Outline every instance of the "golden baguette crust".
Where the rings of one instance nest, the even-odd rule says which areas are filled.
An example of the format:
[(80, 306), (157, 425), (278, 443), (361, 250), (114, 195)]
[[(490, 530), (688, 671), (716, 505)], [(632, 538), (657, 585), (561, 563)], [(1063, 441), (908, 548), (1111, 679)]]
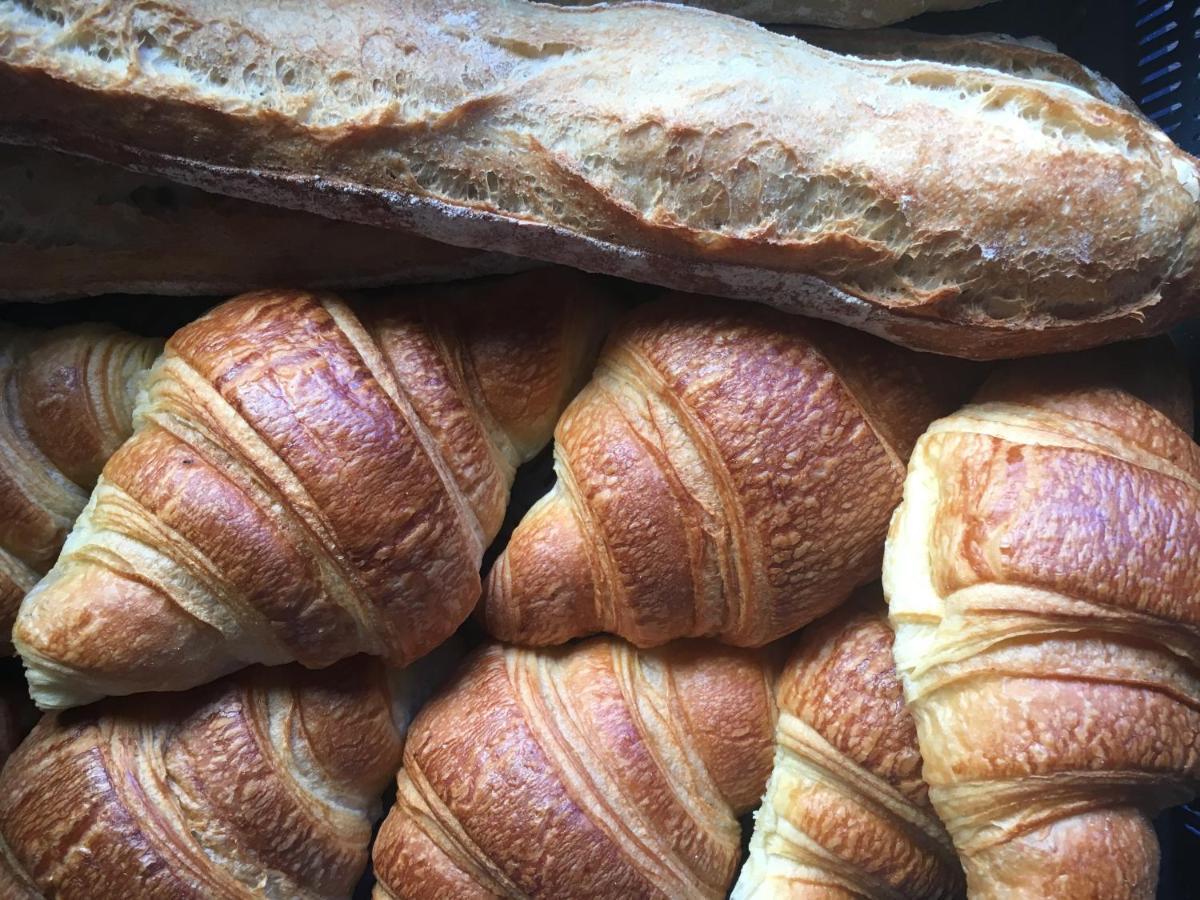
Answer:
[(109, 461), (56, 566), (24, 601), (12, 635), (42, 708), (77, 705), (105, 695), (188, 688), (250, 663), (300, 662), (314, 668), (363, 651), (403, 666), (440, 644), (461, 624), (478, 599), (481, 555), (500, 527), (515, 469), (548, 441), (555, 419), (589, 368), (602, 330), (602, 297), (584, 276), (564, 270), (546, 270), (457, 288), (425, 288), (400, 303), (394, 298), (346, 303), (333, 296), (291, 291), (258, 292), (230, 300), (175, 334), (148, 378), (133, 437)]
[(0, 879), (24, 885), (24, 897), (85, 897), (97, 900), (138, 900), (142, 898), (347, 898), (366, 865), (372, 822), (379, 816), (379, 796), (398, 766), (409, 712), (379, 661), (359, 657), (318, 673), (295, 666), (252, 670), (182, 695), (109, 701), (87, 709), (45, 716), (0, 773)]
[(555, 431), (556, 485), (521, 521), (488, 578), (480, 615), (495, 638), (543, 646), (598, 631), (616, 633), (642, 647), (682, 637), (711, 637), (742, 646), (759, 646), (791, 632), (835, 607), (858, 585), (877, 576), (887, 524), (899, 498), (908, 454), (921, 428), (965, 398), (972, 386), (975, 366), (894, 347), (867, 335), (753, 306), (682, 295), (642, 307), (624, 320), (605, 347), (592, 380), (566, 410)]
[[(995, 0), (679, 0), (682, 4), (749, 19), (766, 24), (803, 24), (839, 28), (861, 29), (886, 25), (928, 12), (958, 10), (981, 6)], [(568, 6), (590, 6), (595, 0), (547, 0), (557, 5)]]
[(756, 813), (749, 858), (732, 893), (733, 900), (783, 898), (814, 900), (831, 895), (882, 900), (957, 898), (964, 892), (962, 872), (949, 837), (930, 804), (914, 727), (892, 659), (892, 635), (877, 585), (859, 591), (856, 599), (805, 631), (782, 672), (777, 691), (779, 709), (774, 766), (761, 809)]
[[(964, 862), (971, 898), (1153, 898), (1159, 854), (1149, 816), (1200, 791), (1200, 560), (1200, 448), (1164, 412), (1120, 386), (1125, 367), (1108, 352), (1025, 363), (999, 372), (964, 410), (933, 424), (918, 443), (888, 541), (883, 575), (896, 635), (894, 654), (917, 725), (929, 793)], [(1137, 392), (1167, 410), (1182, 410), (1187, 398), (1169, 396), (1170, 376), (1138, 378)]]
[(388, 814), (373, 851), (377, 898), (504, 897), (725, 897), (738, 861), (741, 835), (736, 818), (756, 804), (769, 771), (774, 720), (773, 683), (776, 670), (773, 653), (748, 653), (704, 643), (679, 643), (654, 652), (637, 651), (616, 639), (600, 638), (563, 648), (538, 651), (495, 645), (483, 647), (457, 677), (414, 721), (398, 781), (397, 803)]
[(312, 288), (343, 288), (448, 280), (522, 269), (531, 264), (501, 255), (459, 248), (417, 237), (217, 195), (156, 178), (36, 148), (0, 146), (0, 198), (6, 217), (0, 229), (0, 300), (56, 300), (114, 292), (157, 294), (228, 294), (282, 284)]
[(1143, 115), (1137, 104), (1109, 79), (1056, 50), (1053, 45), (1038, 38), (1015, 38), (1004, 34), (986, 33), (959, 35), (930, 34), (895, 28), (863, 31), (837, 31), (826, 29), (791, 29), (786, 32), (814, 45), (836, 52), (871, 59), (895, 61), (925, 61), (994, 70), (1004, 74), (1075, 87), (1138, 116)]
[(0, 328), (0, 653), (11, 653), (10, 632), (22, 598), (52, 564), (107, 459), (132, 432), (132, 412), (137, 391), (163, 341), (136, 336), (109, 326), (87, 324), (40, 332)]
[(0, 53), (0, 133), (148, 169), (203, 187), (363, 222), (407, 228), (437, 240), (509, 252), (695, 291), (755, 299), (868, 329), (911, 346), (966, 356), (997, 357), (1070, 349), (1161, 329), (1194, 311), (1200, 244), (1200, 181), (1196, 161), (1145, 120), (1069, 86), (964, 66), (847, 58), (712, 12), (650, 3), (570, 10), (508, 0), (406, 3), (372, 0), (325, 15), (322, 6), (291, 1), (264, 8), (234, 8), (225, 0), (178, 0), (158, 4), (55, 2), (8, 5), (0, 20), (8, 36)]

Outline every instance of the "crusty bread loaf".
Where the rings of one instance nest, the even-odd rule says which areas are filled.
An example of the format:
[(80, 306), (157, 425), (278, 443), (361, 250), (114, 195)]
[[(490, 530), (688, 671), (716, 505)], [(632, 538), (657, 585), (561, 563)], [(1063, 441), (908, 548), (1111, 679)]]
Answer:
[[(765, 23), (784, 24), (790, 23), (818, 25), (839, 28), (868, 28), (900, 21), (927, 12), (957, 10), (980, 6), (995, 0), (677, 0), (685, 5), (704, 8)], [(548, 0), (559, 5), (572, 6), (589, 6), (596, 0)]]
[(209, 193), (165, 180), (35, 148), (0, 145), (0, 300), (55, 300), (114, 292), (161, 294), (220, 294), (285, 284), (300, 287), (362, 287), (393, 283), (437, 281), (520, 269), (530, 264), (504, 255), (454, 247), (409, 234), (368, 227)]
[(1194, 309), (1200, 254), (1200, 176), (1196, 161), (1140, 117), (1070, 86), (971, 66), (851, 59), (716, 13), (651, 3), (569, 10), (511, 0), (371, 0), (337, 7), (286, 0), (261, 8), (220, 0), (174, 0), (153, 4), (48, 0), (0, 6), (0, 137), (55, 146), (172, 176), (208, 188), (363, 222), (409, 228), (437, 240), (510, 252), (696, 291), (754, 299), (862, 327), (911, 346), (982, 358), (1063, 350), (1161, 329)]

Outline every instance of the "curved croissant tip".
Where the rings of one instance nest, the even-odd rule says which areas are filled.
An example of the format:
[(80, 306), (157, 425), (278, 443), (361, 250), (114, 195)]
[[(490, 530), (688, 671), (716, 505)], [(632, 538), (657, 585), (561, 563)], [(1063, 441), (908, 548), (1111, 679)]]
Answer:
[(520, 523), (489, 574), (479, 609), (479, 616), (488, 633), (501, 641), (538, 646), (559, 644), (603, 629), (597, 615), (591, 565), (584, 538), (568, 501), (557, 487), (533, 508)]
[(155, 589), (97, 564), (60, 562), (25, 598), (13, 630), (13, 641), (25, 665), (31, 693), (40, 709), (59, 709), (82, 705), (103, 697), (153, 691), (182, 690), (211, 681), (245, 664), (233, 656), (219, 632), (180, 609)]

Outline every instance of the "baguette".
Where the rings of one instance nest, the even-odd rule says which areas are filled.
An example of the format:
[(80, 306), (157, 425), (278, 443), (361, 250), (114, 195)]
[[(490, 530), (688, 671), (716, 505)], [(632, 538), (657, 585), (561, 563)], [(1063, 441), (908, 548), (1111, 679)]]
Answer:
[(382, 0), (330, 7), (288, 0), (260, 10), (223, 0), (172, 0), (154, 5), (50, 0), (0, 7), (0, 138), (64, 148), (217, 190), (366, 223), (406, 228), (441, 241), (498, 250), (689, 290), (757, 300), (861, 327), (912, 347), (980, 358), (1065, 350), (1160, 330), (1192, 312), (1200, 270), (1200, 172), (1195, 161), (1144, 119), (1073, 87), (966, 65), (851, 59), (716, 13), (651, 3), (571, 10), (507, 0), (396, 3)]
[[(985, 5), (995, 0), (865, 0), (752, 0), (678, 0), (684, 4), (770, 24), (803, 24), (855, 29), (870, 28), (893, 23), (927, 12), (959, 10)], [(559, 6), (582, 6), (593, 5), (594, 0), (548, 0)]]
[(116, 292), (156, 294), (223, 294), (286, 283), (294, 286), (355, 288), (406, 282), (436, 281), (517, 270), (530, 264), (507, 256), (448, 246), (431, 240), (216, 195), (161, 179), (39, 149), (8, 146), (0, 148), (0, 300), (58, 300)]

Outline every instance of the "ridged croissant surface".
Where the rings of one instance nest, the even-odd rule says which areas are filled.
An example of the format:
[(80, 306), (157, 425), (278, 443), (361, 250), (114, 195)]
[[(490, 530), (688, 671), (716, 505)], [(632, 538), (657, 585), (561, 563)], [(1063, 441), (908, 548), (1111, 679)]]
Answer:
[[(1159, 852), (1149, 816), (1200, 791), (1200, 477), (1200, 449), (1176, 422), (1191, 426), (1186, 395), (1175, 390), (1176, 377), (1159, 378), (1151, 355), (1135, 366), (1099, 354), (1014, 366), (991, 379), (971, 405), (931, 426), (913, 452), (904, 495), (889, 537), (883, 576), (896, 636), (894, 653), (917, 729), (932, 801), (955, 841), (973, 898), (1123, 900), (1154, 897)], [(1137, 374), (1131, 391), (1118, 384), (1126, 374)]]
[(859, 602), (851, 602), (805, 632), (780, 676), (777, 697), (779, 709), (774, 766), (763, 803), (756, 815), (749, 857), (732, 895), (735, 900), (867, 898), (873, 900), (956, 898), (963, 892), (962, 872), (949, 837), (929, 802), (913, 720), (907, 711), (892, 656), (892, 634), (876, 587), (862, 590)]
[(558, 483), (523, 519), (490, 575), (481, 612), (490, 632), (502, 640), (542, 646), (597, 631), (616, 633), (644, 647), (676, 638), (712, 636), (736, 645), (762, 645), (829, 611), (857, 586), (877, 575), (889, 516), (899, 500), (908, 450), (924, 426), (964, 396), (975, 370), (961, 363), (902, 350), (861, 334), (752, 307), (681, 296), (639, 309), (624, 322), (603, 351), (593, 380), (570, 405), (556, 428), (555, 458)]
[(363, 651), (403, 666), (438, 645), (460, 625), (478, 599), (481, 554), (500, 527), (515, 467), (547, 442), (556, 417), (587, 370), (598, 338), (601, 305), (583, 275), (537, 271), (525, 276), (424, 293), (408, 299), (348, 304), (332, 296), (283, 291), (248, 294), (224, 304), (176, 334), (149, 376), (134, 435), (109, 462), (56, 567), (25, 600), (13, 633), (36, 699), (43, 709), (78, 705), (103, 695), (188, 688), (247, 664), (297, 661), (314, 668)]
[(387, 673), (380, 662), (361, 656), (316, 673), (296, 666), (249, 670), (184, 694), (110, 700), (86, 709), (46, 715), (9, 761), (0, 778), (0, 896), (17, 900), (51, 897), (73, 900), (308, 898), (347, 898), (366, 866), (372, 822), (379, 814), (379, 797), (398, 765), (415, 689), (407, 673)]
[(726, 896), (738, 859), (741, 840), (737, 817), (757, 803), (769, 771), (774, 720), (772, 653), (733, 650), (705, 643), (679, 643), (660, 651), (638, 651), (616, 639), (598, 638), (566, 648), (536, 651), (494, 645), (484, 648), (414, 722), (400, 775), (397, 802), (386, 819), (373, 850), (377, 898), (589, 897), (594, 898), (720, 898)]
[(132, 432), (132, 413), (138, 386), (161, 347), (161, 341), (138, 337), (107, 326), (87, 324), (42, 333), (0, 328), (0, 653), (11, 653), (10, 632), (22, 598), (54, 561), (104, 463)]

